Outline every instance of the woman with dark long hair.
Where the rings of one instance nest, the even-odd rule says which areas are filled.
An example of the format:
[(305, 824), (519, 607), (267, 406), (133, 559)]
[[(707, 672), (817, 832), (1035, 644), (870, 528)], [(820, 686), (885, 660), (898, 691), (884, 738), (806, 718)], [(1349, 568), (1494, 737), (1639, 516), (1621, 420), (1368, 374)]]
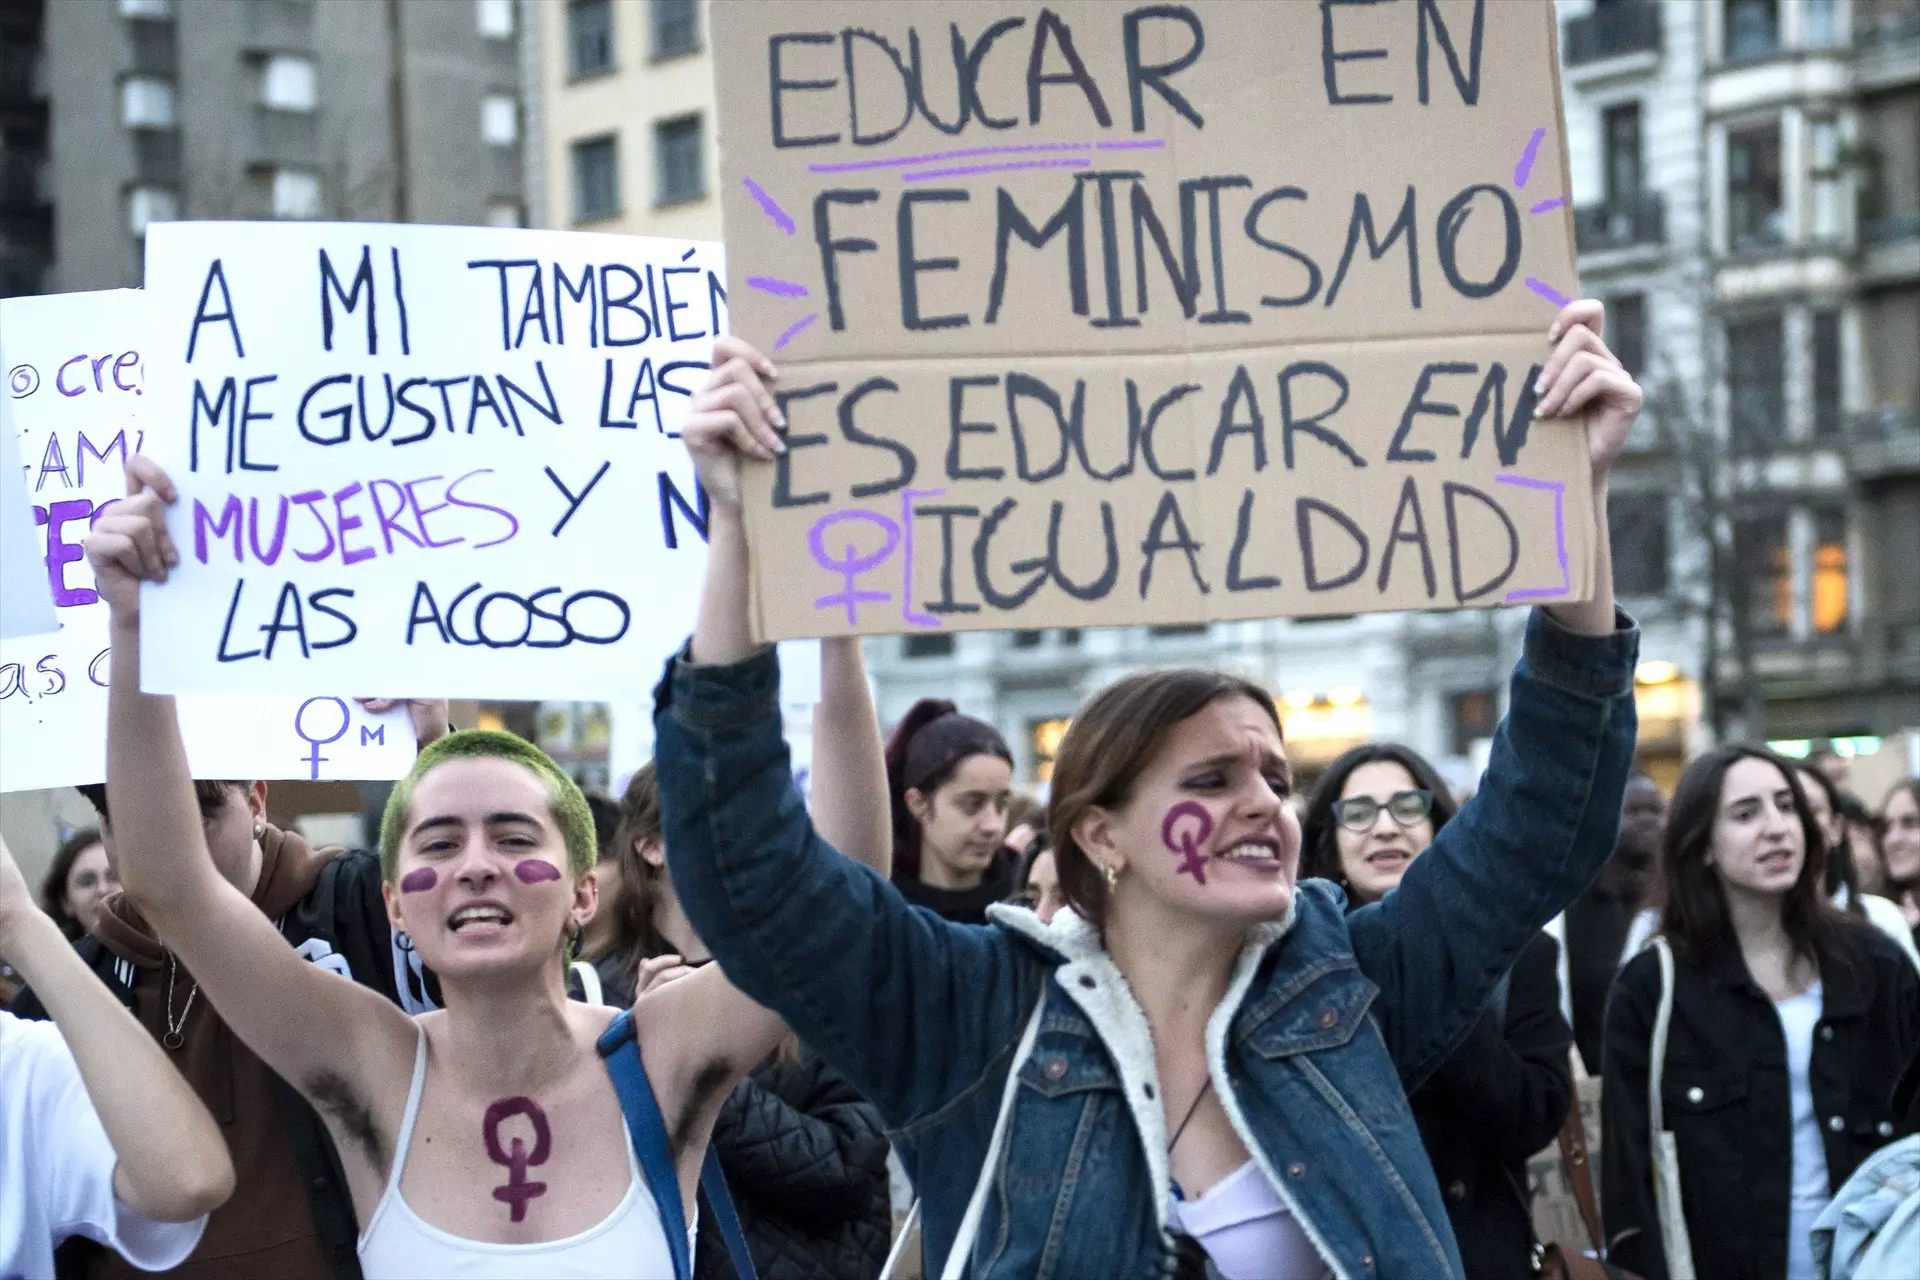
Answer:
[(683, 435), (711, 504), (705, 590), (695, 634), (658, 688), (655, 721), (667, 853), (682, 906), (731, 978), (771, 1007), (882, 1109), (920, 1196), (928, 1275), (1065, 1280), (1159, 1275), (1177, 1253), (1235, 1279), (1278, 1276), (1421, 1280), (1462, 1271), (1445, 1205), (1405, 1098), (1450, 1056), (1522, 949), (1610, 856), (1633, 749), (1636, 629), (1613, 605), (1604, 480), (1640, 406), (1640, 391), (1599, 338), (1600, 304), (1586, 300), (1563, 309), (1546, 336), (1556, 346), (1538, 379), (1540, 432), (1584, 430), (1594, 479), (1591, 598), (1536, 611), (1482, 787), (1383, 900), (1349, 914), (1331, 884), (1297, 880), (1301, 836), (1276, 704), (1264, 688), (1228, 673), (1188, 670), (1148, 672), (1111, 683), (1079, 709), (1057, 755), (1047, 817), (1066, 907), (1045, 926), (1028, 909), (997, 903), (985, 927), (956, 924), (910, 906), (898, 888), (835, 855), (799, 803), (781, 733), (777, 656), (753, 640), (742, 470), (778, 457), (783, 419), (760, 361), (734, 363), (732, 384), (713, 388), (733, 420), (695, 410)]
[[(1609, 1006), (1604, 1053), (1603, 1214), (1615, 1264), (1654, 1280), (1676, 1273), (1666, 1245), (1682, 1225), (1699, 1275), (1796, 1280), (1815, 1274), (1808, 1232), (1821, 1210), (1858, 1164), (1895, 1132), (1889, 1099), (1900, 1071), (1920, 1042), (1920, 975), (1886, 935), (1834, 907), (1824, 889), (1826, 843), (1792, 764), (1762, 747), (1730, 744), (1694, 760), (1677, 784), (1661, 849), (1658, 934), (1622, 969)], [(1658, 1072), (1662, 1130), (1673, 1137), (1681, 1211), (1661, 1217), (1648, 1082)], [(1655, 1043), (1661, 1005), (1671, 1006), (1663, 1053)]]
[(1004, 845), (1012, 777), (1012, 755), (1000, 733), (988, 723), (960, 713), (951, 701), (922, 698), (904, 716), (886, 746), (885, 757), (893, 834), (893, 880), (907, 900), (957, 923), (985, 923), (987, 907), (1010, 896), (1020, 855)]
[(59, 847), (42, 880), (40, 898), (41, 907), (71, 941), (78, 940), (90, 931), (106, 898), (120, 888), (118, 877), (109, 861), (100, 831), (91, 827), (76, 831)]
[[(1462, 1042), (1428, 1080), (1409, 1093), (1409, 1102), (1440, 1186), (1467, 1275), (1475, 1280), (1525, 1280), (1532, 1275), (1532, 1235), (1526, 1166), (1529, 1157), (1552, 1141), (1573, 1101), (1569, 1053), (1573, 1035), (1561, 1011), (1557, 943), (1539, 932), (1529, 940)], [(1448, 788), (1430, 762), (1413, 749), (1393, 742), (1354, 747), (1333, 762), (1318, 782), (1303, 819), (1301, 874), (1333, 880), (1346, 891), (1350, 911), (1365, 908), (1393, 891), (1458, 811)]]
[(1920, 938), (1920, 777), (1908, 777), (1891, 788), (1882, 804), (1876, 831), (1881, 859), (1887, 873), (1887, 896), (1895, 902), (1916, 938)]
[(1883, 896), (1863, 889), (1849, 839), (1840, 791), (1825, 771), (1803, 762), (1794, 765), (1814, 823), (1820, 831), (1828, 862), (1822, 885), (1837, 907), (1865, 920), (1887, 934), (1907, 955), (1916, 968), (1920, 970), (1920, 950), (1916, 949), (1913, 933), (1897, 905)]

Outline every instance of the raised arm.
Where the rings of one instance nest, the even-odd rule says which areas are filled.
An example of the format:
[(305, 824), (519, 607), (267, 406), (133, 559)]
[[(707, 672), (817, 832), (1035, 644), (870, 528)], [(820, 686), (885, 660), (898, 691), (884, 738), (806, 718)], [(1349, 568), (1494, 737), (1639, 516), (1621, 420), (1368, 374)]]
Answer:
[(814, 713), (811, 811), (822, 837), (844, 854), (874, 869), (882, 878), (890, 877), (892, 841), (883, 741), (858, 637), (835, 637), (821, 641), (822, 697)]
[(107, 794), (119, 872), (126, 891), (192, 973), (228, 1025), (276, 1072), (306, 1092), (318, 1075), (344, 1076), (349, 1085), (378, 1084), (380, 1095), (404, 1095), (417, 1037), (407, 1016), (380, 996), (299, 957), (243, 892), (219, 873), (208, 852), (172, 698), (141, 693), (139, 609), (141, 582), (163, 583), (179, 557), (165, 527), (165, 506), (175, 499), (175, 489), (160, 467), (137, 455), (127, 465), (129, 496), (100, 519), (85, 544), (99, 590), (109, 605), (111, 624)]
[(25, 976), (65, 1040), (115, 1154), (113, 1190), (119, 1201), (144, 1217), (159, 1222), (185, 1222), (217, 1209), (233, 1192), (235, 1175), (225, 1141), (210, 1113), (148, 1033), (93, 974), (56, 925), (34, 905), (30, 891), (4, 841), (0, 839), (0, 952)]
[[(818, 833), (794, 791), (779, 719), (778, 669), (771, 647), (756, 647), (749, 628), (749, 566), (740, 488), (741, 459), (768, 461), (779, 448), (780, 415), (762, 380), (775, 377), (771, 363), (735, 339), (717, 346), (715, 381), (697, 401), (682, 431), (712, 504), (706, 586), (689, 654), (671, 664), (655, 712), (664, 836), (674, 884), (684, 910), (731, 980), (748, 996), (779, 1012), (807, 1045), (835, 1066), (895, 1124), (930, 1113), (980, 1077), (987, 1059), (1014, 1042), (1038, 992), (1039, 971), (996, 931), (953, 925), (910, 907), (874, 868), (844, 858)], [(859, 751), (869, 770), (879, 757), (871, 744)], [(955, 1024), (961, 1010), (970, 1021), (964, 1035)]]
[(1537, 610), (1529, 621), (1523, 656), (1512, 678), (1507, 715), (1498, 729), (1481, 787), (1410, 869), (1395, 892), (1350, 916), (1350, 932), (1362, 969), (1383, 986), (1382, 1030), (1408, 1089), (1416, 1087), (1446, 1058), (1527, 941), (1591, 882), (1614, 849), (1622, 796), (1632, 765), (1636, 722), (1632, 687), (1639, 631), (1613, 604), (1605, 509), (1607, 475), (1641, 406), (1640, 390), (1599, 339), (1600, 304), (1585, 300), (1565, 307), (1552, 329), (1557, 346), (1544, 374), (1539, 413), (1579, 420), (1588, 436), (1597, 520), (1592, 601)]

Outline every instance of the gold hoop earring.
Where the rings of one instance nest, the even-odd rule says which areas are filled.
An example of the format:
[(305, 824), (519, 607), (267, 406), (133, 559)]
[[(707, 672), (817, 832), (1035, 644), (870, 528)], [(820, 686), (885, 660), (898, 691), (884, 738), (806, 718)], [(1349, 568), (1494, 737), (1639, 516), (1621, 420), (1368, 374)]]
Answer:
[(1110, 864), (1105, 864), (1102, 869), (1109, 894), (1114, 892), (1120, 872)]

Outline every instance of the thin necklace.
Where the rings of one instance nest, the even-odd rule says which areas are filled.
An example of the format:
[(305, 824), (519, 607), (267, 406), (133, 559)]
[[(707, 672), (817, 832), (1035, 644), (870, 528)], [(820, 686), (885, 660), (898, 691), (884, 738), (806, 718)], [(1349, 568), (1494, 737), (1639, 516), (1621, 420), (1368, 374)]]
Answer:
[(177, 958), (169, 951), (170, 971), (166, 1005), (166, 1032), (162, 1039), (165, 1048), (177, 1050), (184, 1044), (183, 1028), (197, 994), (198, 988), (197, 979), (192, 984), (189, 995), (182, 1009), (178, 1023), (174, 1019), (172, 1010), (174, 989), (177, 978)]
[(1210, 1074), (1202, 1085), (1180, 1124), (1176, 1129), (1168, 1147), (1169, 1157), (1176, 1147), (1186, 1128), (1196, 1113), (1201, 1102), (1212, 1087)]

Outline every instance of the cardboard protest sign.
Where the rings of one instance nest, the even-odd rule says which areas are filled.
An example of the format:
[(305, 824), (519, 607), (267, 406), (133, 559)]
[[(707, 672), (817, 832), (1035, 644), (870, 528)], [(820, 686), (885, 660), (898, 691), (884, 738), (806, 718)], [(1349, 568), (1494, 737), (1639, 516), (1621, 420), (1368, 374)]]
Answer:
[(555, 232), (365, 224), (166, 223), (148, 232), (147, 273), (156, 355), (147, 374), (151, 449), (183, 491), (170, 526), (186, 562), (142, 607), (164, 634), (142, 672), (150, 690), (333, 688), (369, 680), (420, 695), (574, 699), (644, 696), (692, 623), (704, 559), (705, 503), (676, 432), (690, 397), (706, 377), (714, 334), (727, 325), (721, 249), (711, 243)]
[(800, 5), (717, 5), (712, 13), (735, 328), (776, 360), (789, 453), (751, 472), (748, 510), (757, 628), (768, 637), (925, 629), (1157, 623), (1585, 598), (1593, 536), (1589, 461), (1577, 426), (1533, 421), (1534, 388), (1556, 308), (1577, 290), (1550, 0), (1264, 3), (1223, 0), (1140, 6), (1080, 0), (893, 6), (822, 0)]
[[(6, 438), (24, 460), (40, 589), (51, 596), (57, 620), (42, 633), (0, 641), (0, 790), (13, 791), (99, 782), (105, 778), (107, 683), (110, 651), (107, 605), (99, 599), (81, 546), (94, 520), (126, 492), (125, 459), (148, 442), (143, 431), (147, 340), (142, 293), (125, 290), (0, 300), (0, 361), (8, 369)], [(272, 697), (213, 694), (179, 699), (179, 717), (190, 766), (200, 778), (389, 779), (404, 774), (415, 752), (405, 708), (374, 717), (345, 697), (314, 696), (312, 688), (300, 695)], [(347, 692), (387, 693), (390, 687), (364, 688), (369, 672), (335, 687)], [(151, 616), (143, 618), (143, 635), (153, 636)]]

